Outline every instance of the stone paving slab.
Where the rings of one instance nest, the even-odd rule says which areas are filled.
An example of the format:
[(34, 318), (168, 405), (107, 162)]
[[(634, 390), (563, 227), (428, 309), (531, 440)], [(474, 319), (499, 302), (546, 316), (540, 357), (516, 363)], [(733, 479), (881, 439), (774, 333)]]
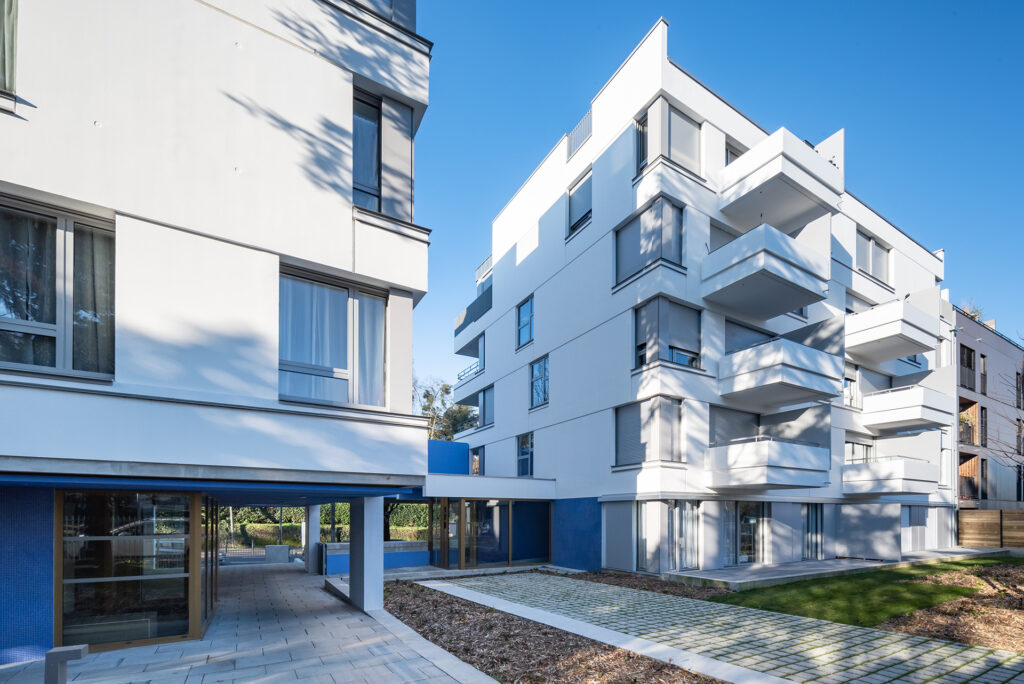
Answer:
[(1010, 652), (772, 612), (596, 583), (574, 578), (535, 574), (484, 576), (447, 580), (450, 584), (514, 603), (548, 612), (772, 676), (800, 682), (993, 682), (1024, 682), (1024, 655)]

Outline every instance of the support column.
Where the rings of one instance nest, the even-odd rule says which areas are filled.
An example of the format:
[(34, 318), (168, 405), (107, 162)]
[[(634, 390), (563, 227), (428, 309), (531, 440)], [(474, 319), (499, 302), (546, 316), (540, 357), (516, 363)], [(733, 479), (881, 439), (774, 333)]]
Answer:
[(353, 498), (350, 503), (350, 600), (357, 607), (364, 611), (383, 609), (383, 497)]
[(306, 551), (306, 572), (313, 574), (319, 574), (321, 569), (320, 550), (319, 544), (320, 536), (320, 505), (307, 505), (305, 511), (305, 535), (304, 544)]

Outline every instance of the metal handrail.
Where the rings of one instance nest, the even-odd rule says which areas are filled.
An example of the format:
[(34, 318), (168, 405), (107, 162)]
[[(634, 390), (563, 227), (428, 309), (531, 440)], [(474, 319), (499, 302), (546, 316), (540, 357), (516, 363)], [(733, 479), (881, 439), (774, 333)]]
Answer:
[(923, 462), (929, 462), (928, 460), (918, 457), (895, 455), (872, 455), (870, 456), (855, 456), (844, 460), (844, 465), (870, 463), (875, 462), (904, 460), (909, 460)]
[(475, 269), (475, 278), (477, 282), (481, 281), (486, 274), (492, 269), (492, 254), (489, 254), (485, 260)]
[(457, 381), (461, 382), (463, 379), (477, 374), (483, 370), (479, 360), (478, 360), (457, 374)]
[(862, 395), (863, 397), (880, 395), (890, 393), (898, 392), (913, 389), (921, 388), (924, 386), (914, 384), (916, 385), (908, 385), (867, 393)]
[(592, 129), (592, 110), (588, 110), (581, 120), (572, 130), (568, 135), (568, 144), (567, 159), (571, 158), (580, 147), (591, 137)]
[(715, 447), (728, 446), (745, 443), (768, 442), (775, 442), (809, 446), (823, 448), (823, 445), (812, 441), (787, 438), (770, 435), (760, 435), (756, 436), (742, 437), (728, 440), (712, 442), (710, 446)]

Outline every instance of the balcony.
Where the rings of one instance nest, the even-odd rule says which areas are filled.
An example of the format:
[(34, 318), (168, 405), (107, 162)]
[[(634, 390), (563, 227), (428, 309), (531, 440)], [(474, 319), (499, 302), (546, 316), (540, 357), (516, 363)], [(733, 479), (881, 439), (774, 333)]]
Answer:
[(492, 303), (492, 287), (488, 286), (471, 304), (456, 317), (454, 324), (455, 328), (454, 335), (457, 336), (464, 330), (491, 309)]
[(760, 436), (731, 441), (723, 445), (714, 445), (708, 449), (707, 466), (707, 486), (713, 489), (756, 489), (821, 487), (829, 485), (830, 453), (829, 449), (813, 443), (767, 436)]
[(959, 424), (959, 443), (963, 445), (972, 446), (977, 446), (978, 444), (976, 437), (975, 427), (972, 423), (961, 420)]
[(763, 224), (705, 256), (702, 263), (702, 297), (743, 315), (763, 321), (824, 299), (830, 275), (830, 257), (801, 244), (769, 225)]
[(925, 429), (952, 425), (953, 420), (952, 405), (952, 398), (932, 389), (919, 385), (912, 385), (863, 395), (862, 422), (867, 429), (875, 433), (885, 431)]
[(820, 155), (810, 146), (783, 128), (774, 133), (724, 168), (718, 175), (720, 194), (719, 209), (739, 226), (756, 226), (766, 220), (786, 232), (800, 227), (813, 220), (837, 210), (840, 197), (844, 190), (843, 172)]
[(846, 462), (843, 467), (843, 489), (846, 494), (876, 495), (881, 494), (931, 494), (938, 490), (939, 466), (924, 460), (909, 457), (895, 456), (884, 456), (871, 458), (860, 462)]
[(959, 498), (962, 500), (977, 500), (979, 497), (979, 490), (976, 478), (972, 476), (959, 475)]
[(787, 339), (775, 338), (726, 355), (719, 362), (719, 388), (721, 396), (764, 407), (780, 406), (836, 396), (842, 393), (843, 359)]
[(889, 302), (855, 314), (848, 315), (846, 319), (846, 350), (853, 356), (871, 362), (883, 362), (935, 350), (939, 334), (939, 320), (904, 301), (900, 300)]

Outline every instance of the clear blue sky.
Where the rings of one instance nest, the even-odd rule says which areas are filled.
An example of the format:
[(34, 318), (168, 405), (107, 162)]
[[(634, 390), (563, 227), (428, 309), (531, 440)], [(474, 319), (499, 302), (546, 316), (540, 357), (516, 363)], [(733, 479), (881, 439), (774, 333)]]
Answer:
[(1024, 59), (1020, 52), (1024, 26), (1024, 3), (864, 2), (616, 2), (419, 0), (418, 31), (435, 43), (431, 68), (431, 102), (416, 139), (416, 222), (432, 229), (429, 293), (415, 310), (415, 375), (450, 380), (472, 360), (452, 354), (453, 318), (475, 297), (474, 269), (490, 252), (490, 221), (562, 135), (577, 123), (594, 95), (661, 15), (669, 21), (669, 56), (768, 131), (784, 127), (815, 143), (841, 128), (846, 128), (846, 188), (931, 250), (946, 249), (946, 281), (956, 305), (973, 299), (1012, 338), (1024, 333), (1021, 274), (1024, 264), (1024, 224), (1018, 208), (1024, 196)]

